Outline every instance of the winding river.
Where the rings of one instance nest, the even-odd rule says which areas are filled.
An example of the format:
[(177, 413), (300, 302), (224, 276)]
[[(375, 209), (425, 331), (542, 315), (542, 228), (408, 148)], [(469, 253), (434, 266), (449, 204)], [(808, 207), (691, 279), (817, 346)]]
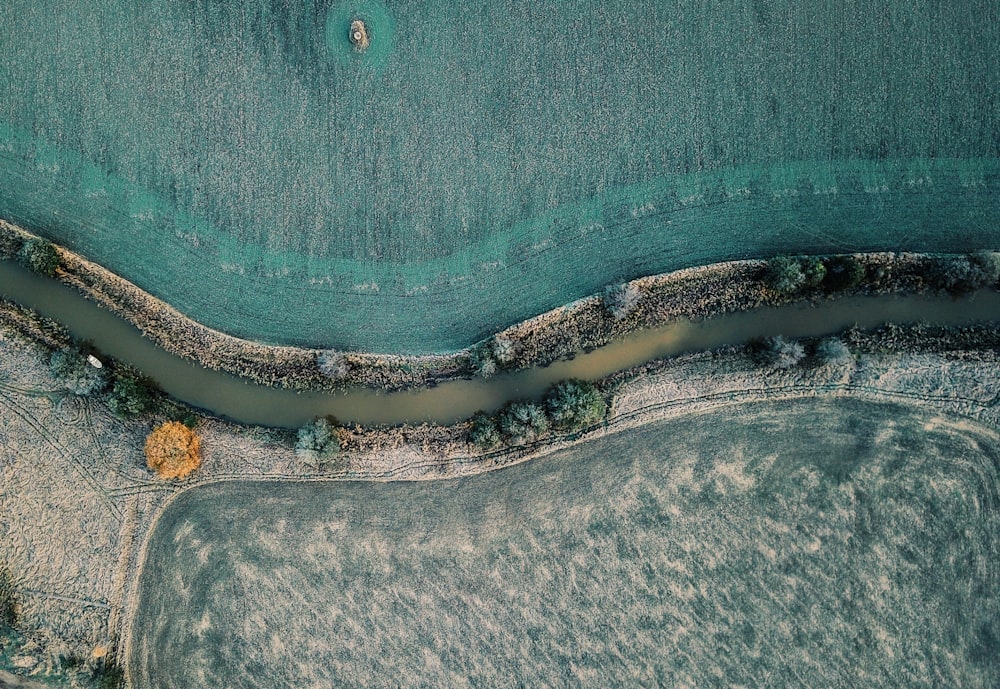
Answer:
[(890, 296), (847, 298), (815, 305), (805, 303), (724, 315), (698, 322), (679, 321), (659, 328), (641, 331), (596, 350), (552, 365), (489, 378), (447, 382), (432, 388), (390, 394), (362, 388), (340, 393), (298, 392), (253, 384), (234, 376), (199, 366), (158, 348), (130, 324), (56, 281), (36, 276), (10, 261), (0, 261), (0, 296), (30, 308), (65, 325), (75, 336), (90, 341), (103, 353), (134, 366), (156, 380), (165, 392), (187, 403), (241, 423), (294, 428), (320, 415), (333, 415), (343, 423), (390, 424), (429, 422), (450, 423), (466, 418), (477, 410), (493, 411), (512, 398), (538, 396), (554, 381), (572, 377), (594, 379), (658, 358), (723, 346), (780, 334), (792, 337), (811, 337), (834, 333), (852, 325), (869, 328), (888, 322), (927, 322), (944, 325), (958, 325), (993, 320), (1000, 311), (1000, 292), (983, 291), (959, 300), (944, 296)]

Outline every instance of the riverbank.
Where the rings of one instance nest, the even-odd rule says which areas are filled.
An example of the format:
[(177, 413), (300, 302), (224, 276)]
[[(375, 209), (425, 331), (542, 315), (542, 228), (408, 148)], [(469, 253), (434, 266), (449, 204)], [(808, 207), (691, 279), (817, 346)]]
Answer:
[[(785, 295), (767, 287), (764, 273), (767, 263), (761, 260), (733, 261), (641, 278), (620, 286), (606, 295), (592, 295), (510, 327), (481, 342), (460, 351), (432, 356), (411, 356), (301, 348), (251, 342), (208, 328), (106, 269), (62, 247), (57, 247), (60, 263), (53, 278), (130, 323), (160, 348), (211, 370), (222, 371), (264, 385), (302, 391), (333, 391), (362, 387), (385, 392), (430, 387), (446, 381), (490, 375), (498, 371), (511, 372), (549, 364), (604, 345), (638, 331), (653, 328), (682, 319), (695, 320), (762, 307), (864, 295), (936, 293), (925, 277), (931, 258), (921, 254), (871, 253), (853, 255), (865, 276), (860, 284), (831, 294), (816, 288)], [(0, 257), (14, 258), (21, 245), (35, 235), (0, 219)]]

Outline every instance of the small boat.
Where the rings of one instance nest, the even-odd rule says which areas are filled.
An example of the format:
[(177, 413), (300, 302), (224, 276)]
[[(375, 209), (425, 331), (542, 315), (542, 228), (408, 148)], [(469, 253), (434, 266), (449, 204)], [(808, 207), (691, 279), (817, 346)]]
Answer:
[(370, 43), (367, 28), (364, 22), (360, 19), (354, 19), (350, 25), (349, 36), (350, 42), (357, 51), (363, 51), (368, 48)]

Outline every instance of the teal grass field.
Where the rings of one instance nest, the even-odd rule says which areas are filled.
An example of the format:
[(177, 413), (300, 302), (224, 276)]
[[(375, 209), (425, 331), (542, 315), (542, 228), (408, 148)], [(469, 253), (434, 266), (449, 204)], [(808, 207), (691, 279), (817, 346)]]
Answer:
[[(14, 0), (0, 6), (0, 213), (107, 266), (210, 327), (262, 341), (409, 353), (458, 349), (499, 328), (628, 278), (721, 260), (787, 253), (862, 250), (958, 251), (1000, 246), (1000, 8), (993, 2), (737, 2), (718, 7), (675, 0), (537, 3), (517, 0), (489, 3), (338, 1), (103, 0), (100, 12), (83, 0), (42, 3)], [(365, 18), (373, 41), (368, 53), (356, 54), (346, 38), (352, 17)]]

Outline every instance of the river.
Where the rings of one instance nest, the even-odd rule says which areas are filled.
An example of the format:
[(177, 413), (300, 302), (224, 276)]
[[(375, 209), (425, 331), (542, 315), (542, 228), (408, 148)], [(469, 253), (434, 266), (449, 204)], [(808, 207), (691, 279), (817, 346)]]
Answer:
[(723, 315), (698, 322), (680, 321), (657, 328), (641, 331), (573, 359), (487, 379), (455, 380), (432, 388), (390, 393), (358, 388), (339, 393), (301, 392), (264, 386), (194, 364), (156, 346), (129, 323), (82, 297), (78, 292), (51, 279), (40, 277), (9, 261), (0, 261), (0, 296), (30, 308), (66, 326), (76, 336), (90, 342), (104, 354), (132, 365), (156, 381), (166, 393), (194, 406), (241, 423), (294, 428), (317, 416), (334, 415), (341, 423), (388, 424), (431, 422), (448, 424), (468, 417), (477, 410), (494, 411), (510, 399), (537, 397), (553, 382), (570, 377), (594, 379), (656, 359), (780, 334), (797, 338), (833, 334), (855, 324), (866, 329), (888, 322), (927, 322), (942, 325), (959, 325), (991, 320), (1000, 312), (1000, 292), (983, 291), (959, 300), (948, 296), (904, 296), (850, 297), (814, 305), (804, 303)]

